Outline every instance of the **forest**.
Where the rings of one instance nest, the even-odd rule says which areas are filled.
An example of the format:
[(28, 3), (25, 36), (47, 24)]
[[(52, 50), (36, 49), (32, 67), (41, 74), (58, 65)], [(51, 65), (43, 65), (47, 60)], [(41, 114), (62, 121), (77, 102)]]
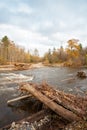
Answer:
[(39, 54), (39, 52), (37, 48), (35, 48), (34, 52), (33, 50), (33, 54), (31, 54), (29, 50), (27, 52), (24, 48), (24, 47), (19, 46), (12, 41), (6, 36), (4, 36), (0, 41), (0, 64), (2, 65), (6, 64), (23, 63), (36, 63), (41, 62), (45, 64), (45, 65), (58, 64), (63, 63), (64, 66), (73, 66), (71, 67), (86, 66), (87, 64), (87, 47), (83, 47), (81, 43), (79, 43), (79, 40), (75, 39), (71, 39), (67, 41), (67, 47), (65, 48), (62, 47), (64, 46), (60, 46), (60, 48), (53, 48), (53, 50), (49, 49), (48, 52), (47, 52), (42, 56), (44, 57), (40, 57)]

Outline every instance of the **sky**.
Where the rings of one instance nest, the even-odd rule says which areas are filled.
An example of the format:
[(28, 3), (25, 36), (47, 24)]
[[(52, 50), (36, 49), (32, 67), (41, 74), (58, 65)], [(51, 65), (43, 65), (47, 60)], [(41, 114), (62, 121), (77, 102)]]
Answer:
[(39, 51), (39, 54), (42, 55), (50, 48), (51, 49), (55, 48), (59, 48), (61, 45), (65, 47), (67, 46), (67, 41), (73, 38), (75, 39), (79, 39), (79, 43), (82, 43), (83, 47), (87, 45), (87, 0), (0, 0), (0, 40), (3, 36), (7, 35), (9, 39), (15, 42), (15, 44), (22, 46), (27, 50), (29, 49), (30, 51), (35, 49), (36, 47)]

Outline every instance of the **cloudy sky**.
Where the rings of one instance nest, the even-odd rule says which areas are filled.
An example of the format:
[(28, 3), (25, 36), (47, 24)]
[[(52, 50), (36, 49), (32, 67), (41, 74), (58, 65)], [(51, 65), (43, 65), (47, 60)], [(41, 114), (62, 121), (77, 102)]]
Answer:
[(79, 39), (83, 46), (86, 46), (87, 42), (87, 0), (0, 0), (0, 39), (5, 35), (6, 35), (17, 44), (23, 46), (27, 49), (34, 50), (32, 49), (36, 48), (39, 50), (40, 56), (50, 48), (59, 48), (62, 44), (65, 48), (67, 41), (68, 40), (74, 38)]

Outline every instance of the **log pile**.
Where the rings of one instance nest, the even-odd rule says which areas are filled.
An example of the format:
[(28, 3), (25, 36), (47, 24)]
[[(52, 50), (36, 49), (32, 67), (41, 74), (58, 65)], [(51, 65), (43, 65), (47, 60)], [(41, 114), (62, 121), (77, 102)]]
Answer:
[[(26, 83), (21, 83), (19, 89), (23, 94), (24, 92), (25, 96), (22, 96), (18, 98), (11, 100), (7, 102), (9, 104), (15, 102), (15, 101), (24, 100), (27, 98), (36, 98), (37, 101), (41, 101), (39, 103), (43, 104), (40, 110), (35, 114), (30, 117), (28, 117), (22, 120), (16, 122), (17, 125), (18, 123), (20, 127), (23, 125), (21, 125), (24, 120), (26, 124), (26, 120), (28, 123), (35, 124), (33, 123), (37, 124), (37, 128), (35, 125), (35, 130), (55, 130), (60, 130), (58, 129), (64, 130), (68, 130), (68, 128), (73, 128), (77, 128), (77, 124), (79, 128), (80, 128), (80, 121), (83, 123), (81, 123), (83, 130), (87, 125), (87, 97), (81, 97), (74, 95), (66, 93), (65, 93), (62, 91), (54, 89), (54, 87), (52, 87), (46, 83), (44, 81), (42, 84)], [(6, 127), (3, 128), (7, 128), (5, 129), (10, 130), (9, 128), (11, 128), (11, 124)], [(74, 125), (72, 125), (74, 121), (77, 123), (75, 127), (71, 127)], [(47, 115), (48, 122), (44, 122), (44, 120)], [(38, 106), (35, 106), (35, 110), (36, 108)], [(77, 129), (80, 130), (82, 130), (81, 129)], [(85, 126), (84, 124), (85, 121)], [(15, 127), (17, 126), (16, 124)], [(43, 124), (42, 122), (43, 120)], [(73, 130), (75, 129), (71, 129)]]
[(84, 71), (81, 71), (77, 72), (77, 77), (82, 78), (86, 78), (87, 77), (85, 72)]
[(80, 119), (86, 120), (87, 118), (87, 97), (80, 97), (70, 94), (68, 94), (58, 90), (56, 90), (52, 87), (50, 86), (46, 83), (39, 84), (39, 85), (31, 83), (24, 83), (20, 85), (20, 89), (21, 91), (25, 91), (30, 93), (43, 103), (49, 108), (54, 111), (54, 112), (67, 120), (71, 121), (82, 120)]
[(28, 68), (32, 65), (30, 64), (20, 63), (16, 63), (14, 64), (15, 70), (23, 70), (30, 69)]

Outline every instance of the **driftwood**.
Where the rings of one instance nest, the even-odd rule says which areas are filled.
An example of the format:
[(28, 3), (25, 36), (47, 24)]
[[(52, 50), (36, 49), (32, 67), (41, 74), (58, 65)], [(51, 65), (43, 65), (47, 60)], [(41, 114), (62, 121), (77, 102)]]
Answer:
[(24, 97), (20, 97), (9, 101), (11, 102), (9, 103), (23, 99), (26, 99), (24, 98), (31, 94), (32, 95), (39, 100), (44, 104), (46, 105), (45, 110), (44, 107), (40, 109), (42, 111), (38, 112), (32, 116), (19, 121), (16, 123), (21, 123), (23, 121), (27, 121), (31, 122), (38, 121), (43, 118), (45, 118), (43, 117), (52, 113), (46, 113), (47, 107), (49, 111), (49, 108), (57, 114), (59, 118), (60, 116), (66, 121), (70, 121), (68, 122), (83, 120), (83, 121), (87, 119), (87, 97), (80, 97), (70, 94), (65, 93), (62, 91), (56, 90), (52, 87), (50, 86), (46, 83), (39, 84), (29, 83), (22, 83), (21, 85), (20, 83), (20, 88), (19, 88), (21, 91), (26, 93), (27, 95)]
[(61, 82), (66, 81), (71, 81), (75, 80), (75, 76), (74, 78), (68, 78), (60, 81), (63, 81)]
[(52, 110), (56, 112), (56, 113), (60, 115), (66, 119), (70, 121), (73, 120), (79, 120), (87, 117), (85, 117), (86, 115), (87, 103), (87, 99), (81, 98), (82, 97), (77, 97), (73, 95), (64, 93), (62, 91), (54, 90), (53, 88), (46, 84), (39, 85), (29, 84), (25, 84), (23, 85), (22, 85), (20, 89), (23, 91), (24, 90), (28, 91), (28, 92), (33, 94), (31, 95), (33, 95), (47, 106)]
[(85, 72), (83, 71), (79, 71), (78, 73), (77, 71), (77, 76), (80, 78), (86, 78), (87, 77)]
[[(78, 116), (81, 119), (86, 119), (87, 117), (87, 97), (80, 97), (70, 94), (65, 93), (61, 91), (53, 89), (54, 88), (48, 85), (49, 84), (44, 83), (40, 85), (38, 85), (30, 83), (31, 84), (22, 84), (20, 88), (23, 92), (25, 90), (32, 94), (42, 102), (58, 114), (60, 114), (62, 117), (69, 119), (68, 114), (71, 113), (72, 113), (71, 115), (73, 116), (69, 117), (73, 120), (76, 119), (74, 120), (78, 120)], [(56, 106), (56, 109), (59, 108), (59, 110), (55, 110), (55, 107), (53, 106)], [(66, 116), (67, 117), (65, 117), (65, 113), (67, 113)], [(75, 119), (73, 115), (77, 116), (75, 117)], [(52, 108), (51, 106), (52, 104)], [(64, 110), (64, 114), (63, 112)]]
[(67, 94), (61, 91), (57, 90), (55, 90), (47, 84), (42, 84), (40, 88), (39, 86), (39, 90), (37, 86), (36, 88), (46, 95), (48, 97), (56, 102), (65, 108), (72, 111), (79, 116), (84, 118), (84, 117), (86, 113), (87, 105), (87, 98), (78, 97), (74, 95), (70, 94)]
[(25, 65), (22, 63), (18, 64), (16, 63), (14, 64), (17, 68), (18, 66), (22, 67)]
[(13, 102), (21, 100), (27, 98), (31, 97), (31, 95), (23, 95), (25, 96), (18, 97), (14, 99), (10, 100), (7, 101), (7, 104), (9, 104)]
[(30, 69), (28, 68), (32, 65), (30, 64), (20, 63), (16, 63), (14, 64), (15, 70), (23, 70)]
[[(16, 121), (16, 124), (20, 124), (25, 121), (28, 122), (33, 123), (35, 121), (39, 121), (44, 118), (46, 114), (49, 115), (49, 112), (44, 111), (46, 110), (42, 110), (36, 113), (31, 116), (30, 116), (18, 121)], [(0, 129), (2, 130), (8, 130), (11, 126), (11, 124), (7, 124), (9, 125), (3, 127), (3, 128)]]

